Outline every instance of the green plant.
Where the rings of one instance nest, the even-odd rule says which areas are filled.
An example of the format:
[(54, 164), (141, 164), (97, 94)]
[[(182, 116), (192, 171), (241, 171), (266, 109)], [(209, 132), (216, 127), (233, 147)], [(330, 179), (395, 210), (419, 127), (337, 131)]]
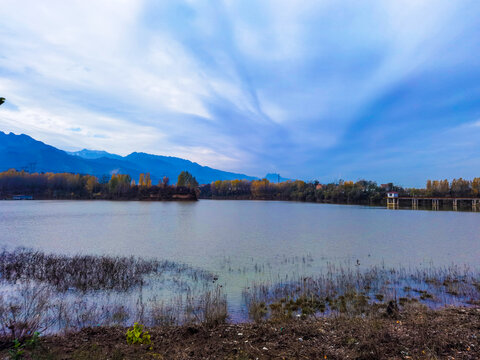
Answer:
[(9, 350), (9, 354), (11, 359), (14, 360), (22, 359), (24, 355), (25, 351), (25, 347), (26, 348), (34, 350), (37, 346), (39, 341), (39, 337), (40, 333), (39, 332), (35, 332), (31, 338), (26, 340), (23, 344), (17, 339), (16, 338), (13, 342), (13, 348)]
[(136, 323), (135, 322), (133, 328), (127, 330), (126, 336), (127, 344), (139, 344), (150, 345), (151, 343), (151, 339), (150, 335), (148, 331), (144, 331), (144, 326), (140, 324)]
[(18, 339), (15, 339), (13, 348), (9, 350), (9, 355), (12, 360), (15, 360), (22, 359), (25, 351), (24, 349), (25, 345), (21, 343)]
[(39, 338), (40, 334), (37, 330), (37, 332), (34, 332), (33, 336), (25, 341), (25, 347), (26, 347), (33, 350), (36, 348), (39, 342)]

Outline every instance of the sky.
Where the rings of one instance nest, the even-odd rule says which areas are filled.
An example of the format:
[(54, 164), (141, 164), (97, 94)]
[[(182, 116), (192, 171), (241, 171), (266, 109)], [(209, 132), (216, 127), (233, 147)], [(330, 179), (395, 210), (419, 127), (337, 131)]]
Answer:
[(391, 181), (404, 186), (424, 186), (426, 179), (480, 176), (480, 2), (476, 0), (391, 0), (239, 1), (80, 0), (0, 0), (0, 95), (8, 100), (0, 109), (0, 131), (23, 133), (64, 150), (95, 149), (125, 155), (135, 151), (182, 157), (211, 167), (258, 176), (274, 171), (285, 177), (323, 181), (370, 179), (382, 183)]

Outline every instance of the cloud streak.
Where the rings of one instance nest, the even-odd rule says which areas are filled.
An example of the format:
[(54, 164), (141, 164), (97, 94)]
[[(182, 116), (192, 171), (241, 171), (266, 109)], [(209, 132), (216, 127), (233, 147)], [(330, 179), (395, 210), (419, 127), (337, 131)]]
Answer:
[[(465, 176), (471, 173), (468, 163), (477, 163), (480, 155), (475, 146), (462, 146), (465, 139), (475, 142), (463, 129), (480, 118), (480, 64), (478, 60), (480, 28), (475, 16), (480, 7), (475, 1), (345, 1), (201, 1), (97, 1), (94, 8), (85, 1), (15, 1), (5, 0), (0, 10), (0, 94), (8, 99), (0, 114), (0, 130), (26, 133), (53, 145), (68, 149), (86, 147), (124, 154), (137, 151), (185, 157), (206, 165), (260, 176), (267, 172), (278, 171), (284, 176), (329, 181), (341, 177), (355, 180), (364, 177), (385, 181), (393, 180), (408, 185), (421, 185), (427, 177)], [(462, 152), (469, 158), (459, 161)]]

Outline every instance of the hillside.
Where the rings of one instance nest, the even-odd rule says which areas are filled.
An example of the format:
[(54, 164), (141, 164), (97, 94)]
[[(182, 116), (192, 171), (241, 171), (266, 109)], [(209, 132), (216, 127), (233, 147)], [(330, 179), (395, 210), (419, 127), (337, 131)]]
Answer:
[(214, 169), (188, 160), (175, 157), (163, 156), (135, 152), (123, 157), (103, 151), (85, 149), (77, 152), (67, 152), (53, 147), (24, 134), (18, 135), (11, 133), (7, 134), (0, 131), (0, 171), (11, 169), (24, 170), (32, 172), (68, 172), (94, 175), (100, 178), (104, 176), (110, 177), (114, 173), (129, 174), (132, 178), (137, 179), (141, 173), (149, 172), (152, 178), (152, 182), (156, 183), (166, 175), (174, 183), (180, 172), (186, 170), (193, 174), (201, 185), (217, 180), (224, 180), (243, 179), (252, 180), (257, 178), (251, 176)]

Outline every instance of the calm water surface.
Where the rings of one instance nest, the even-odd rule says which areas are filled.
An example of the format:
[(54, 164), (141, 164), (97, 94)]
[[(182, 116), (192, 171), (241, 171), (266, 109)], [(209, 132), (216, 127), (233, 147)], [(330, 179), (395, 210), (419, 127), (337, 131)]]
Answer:
[(315, 273), (328, 263), (356, 264), (358, 260), (361, 265), (409, 266), (463, 264), (478, 266), (480, 257), (480, 213), (391, 210), (372, 207), (265, 201), (219, 201), (204, 200), (196, 202), (25, 201), (0, 201), (0, 245), (10, 248), (21, 246), (43, 250), (47, 252), (146, 256), (179, 261), (217, 273), (229, 296), (229, 301), (240, 302), (241, 289), (253, 280), (282, 278), (296, 274)]

